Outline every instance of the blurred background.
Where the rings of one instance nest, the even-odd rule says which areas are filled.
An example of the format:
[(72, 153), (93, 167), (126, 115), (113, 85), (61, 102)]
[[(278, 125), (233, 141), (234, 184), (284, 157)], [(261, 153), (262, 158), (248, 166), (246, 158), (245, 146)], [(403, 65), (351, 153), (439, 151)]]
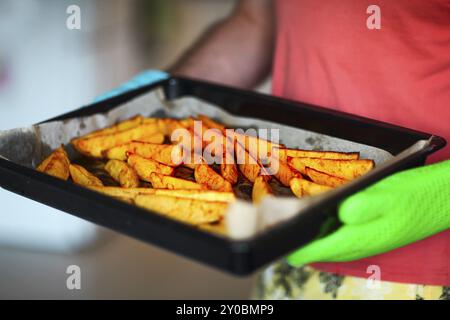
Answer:
[[(94, 97), (119, 85), (140, 71), (151, 68), (162, 69), (169, 66), (210, 24), (227, 15), (236, 1), (221, 0), (0, 0), (0, 130), (29, 125), (75, 109), (92, 101)], [(0, 298), (55, 298), (60, 299), (83, 298), (125, 298), (244, 299), (250, 296), (253, 278), (236, 278), (121, 235), (109, 231), (0, 189)], [(77, 264), (81, 269), (81, 290), (70, 291), (66, 287), (66, 267)], [(69, 5), (78, 5), (81, 10), (81, 30), (69, 30), (66, 26)]]

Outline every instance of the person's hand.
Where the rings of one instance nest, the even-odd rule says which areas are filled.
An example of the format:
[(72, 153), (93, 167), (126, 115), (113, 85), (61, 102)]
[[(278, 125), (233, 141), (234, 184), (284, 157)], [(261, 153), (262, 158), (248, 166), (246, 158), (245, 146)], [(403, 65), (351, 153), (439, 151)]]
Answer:
[(348, 198), (339, 207), (339, 217), (343, 224), (338, 230), (301, 248), (287, 257), (288, 263), (293, 266), (298, 266), (316, 262), (336, 262), (351, 261), (383, 253), (425, 238), (450, 228), (450, 161), (405, 171), (391, 176), (364, 190)]
[(119, 87), (100, 96), (95, 99), (95, 102), (99, 102), (116, 96), (131, 90), (137, 89), (141, 87), (167, 79), (169, 76), (168, 74), (162, 71), (156, 70), (150, 70), (142, 72), (129, 81), (125, 83)]

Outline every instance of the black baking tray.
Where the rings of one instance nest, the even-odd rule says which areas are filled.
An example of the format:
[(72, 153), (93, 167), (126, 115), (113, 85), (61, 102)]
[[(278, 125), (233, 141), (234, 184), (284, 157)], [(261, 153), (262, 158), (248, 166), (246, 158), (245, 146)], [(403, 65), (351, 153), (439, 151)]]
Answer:
[(420, 140), (431, 140), (429, 146), (380, 171), (369, 179), (364, 179), (339, 190), (286, 223), (282, 223), (252, 238), (245, 240), (234, 240), (207, 232), (144, 210), (128, 204), (94, 192), (69, 182), (62, 181), (34, 170), (0, 158), (0, 185), (5, 189), (71, 214), (94, 223), (218, 268), (236, 275), (247, 275), (317, 237), (324, 229), (324, 225), (336, 216), (336, 208), (341, 200), (392, 173), (423, 164), (427, 156), (444, 147), (446, 143), (443, 138), (377, 121), (320, 107), (257, 93), (185, 78), (171, 78), (79, 109), (47, 121), (60, 120), (106, 112), (157, 87), (162, 86), (167, 98), (174, 99), (186, 96), (196, 97), (218, 106), (234, 115), (260, 119), (304, 129), (379, 148), (396, 155)]

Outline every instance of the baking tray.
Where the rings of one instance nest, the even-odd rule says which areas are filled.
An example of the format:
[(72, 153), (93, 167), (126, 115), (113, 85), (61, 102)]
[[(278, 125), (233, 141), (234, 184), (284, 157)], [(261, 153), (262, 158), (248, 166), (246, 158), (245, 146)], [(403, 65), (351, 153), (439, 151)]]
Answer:
[(377, 121), (299, 102), (295, 102), (266, 95), (186, 78), (171, 78), (74, 111), (51, 119), (46, 122), (82, 117), (107, 112), (159, 87), (163, 88), (166, 98), (170, 100), (188, 96), (194, 97), (218, 106), (233, 115), (264, 120), (311, 131), (383, 149), (395, 156), (422, 140), (428, 140), (426, 147), (410, 153), (396, 161), (344, 187), (331, 192), (287, 222), (281, 223), (253, 237), (243, 240), (236, 240), (200, 230), (186, 224), (178, 222), (94, 192), (69, 182), (59, 180), (0, 157), (0, 184), (3, 188), (86, 220), (218, 268), (236, 275), (247, 275), (317, 237), (323, 235), (337, 227), (336, 208), (341, 200), (392, 173), (412, 167), (422, 165), (428, 155), (444, 147), (446, 143), (443, 138)]

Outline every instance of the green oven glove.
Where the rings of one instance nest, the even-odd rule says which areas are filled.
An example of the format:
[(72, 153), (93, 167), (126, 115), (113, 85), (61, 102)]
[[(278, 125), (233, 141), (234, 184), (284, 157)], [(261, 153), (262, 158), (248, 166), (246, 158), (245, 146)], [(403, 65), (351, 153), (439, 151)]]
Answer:
[(408, 170), (392, 175), (345, 200), (339, 207), (339, 218), (343, 224), (338, 230), (299, 249), (287, 257), (288, 263), (293, 266), (298, 266), (316, 262), (335, 262), (352, 261), (386, 252), (420, 240), (450, 228), (450, 160), (440, 163)]

